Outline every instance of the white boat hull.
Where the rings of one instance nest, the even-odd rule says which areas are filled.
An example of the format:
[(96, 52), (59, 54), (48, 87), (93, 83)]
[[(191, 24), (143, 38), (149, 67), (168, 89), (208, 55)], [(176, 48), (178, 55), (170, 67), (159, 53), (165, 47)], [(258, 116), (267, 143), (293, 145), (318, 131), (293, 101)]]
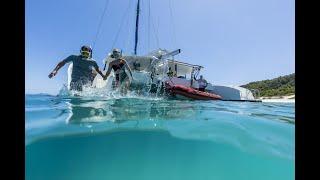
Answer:
[(231, 86), (215, 85), (211, 85), (207, 87), (207, 89), (208, 91), (221, 96), (222, 98), (222, 100), (241, 101), (254, 101), (256, 100), (253, 95), (251, 91), (247, 89), (237, 86)]

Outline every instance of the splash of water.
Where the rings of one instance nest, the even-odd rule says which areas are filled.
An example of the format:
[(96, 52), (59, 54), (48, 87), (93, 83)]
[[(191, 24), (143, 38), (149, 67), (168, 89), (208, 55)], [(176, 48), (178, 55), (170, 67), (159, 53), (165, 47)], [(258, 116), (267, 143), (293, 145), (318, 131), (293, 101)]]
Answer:
[(128, 90), (126, 94), (122, 93), (121, 92), (119, 88), (113, 89), (107, 88), (109, 87), (99, 88), (95, 88), (91, 86), (87, 85), (84, 85), (82, 91), (68, 90), (65, 84), (60, 90), (57, 96), (59, 97), (66, 98), (79, 97), (79, 96), (83, 98), (97, 98), (100, 100), (116, 99), (131, 98), (139, 99), (152, 100), (160, 100), (166, 98), (163, 96), (157, 96), (159, 95), (153, 93), (149, 93), (149, 87), (145, 85), (145, 89), (141, 90)]
[[(166, 74), (168, 70), (168, 64), (167, 60), (163, 59), (159, 59), (155, 56), (152, 56), (152, 60), (149, 66), (147, 66), (144, 70), (133, 72), (133, 76), (130, 80), (130, 87), (126, 94), (121, 93), (118, 88), (113, 87), (114, 76), (112, 72), (107, 80), (103, 80), (101, 76), (97, 74), (97, 76), (91, 85), (83, 85), (83, 91), (68, 90), (71, 76), (71, 71), (68, 70), (68, 85), (64, 84), (60, 90), (57, 96), (64, 97), (75, 97), (73, 96), (90, 97), (117, 98), (152, 98), (163, 98), (161, 90), (162, 91), (164, 79), (166, 78)], [(69, 69), (72, 68), (70, 64)]]

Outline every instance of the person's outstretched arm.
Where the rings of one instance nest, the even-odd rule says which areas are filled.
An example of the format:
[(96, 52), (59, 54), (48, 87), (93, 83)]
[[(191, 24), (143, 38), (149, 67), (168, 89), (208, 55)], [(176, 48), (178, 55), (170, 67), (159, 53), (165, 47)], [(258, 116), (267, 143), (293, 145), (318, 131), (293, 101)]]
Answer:
[(61, 68), (67, 63), (72, 61), (72, 56), (69, 56), (69, 57), (65, 59), (58, 63), (56, 67), (54, 69), (48, 76), (50, 78), (54, 77), (58, 72), (59, 69)]
[(95, 68), (95, 69), (104, 79), (105, 75), (104, 76), (102, 72), (101, 72), (99, 68)]
[(104, 80), (106, 80), (110, 74), (112, 69), (111, 63), (109, 63), (108, 69), (106, 73), (103, 77)]
[(55, 76), (58, 72), (59, 69), (65, 65), (65, 63), (66, 62), (63, 61), (59, 62), (52, 72), (47, 76), (50, 78), (51, 78)]
[(94, 67), (95, 71), (101, 75), (103, 79), (105, 76), (106, 75), (102, 75), (104, 74), (100, 71), (99, 66), (95, 63), (94, 62)]

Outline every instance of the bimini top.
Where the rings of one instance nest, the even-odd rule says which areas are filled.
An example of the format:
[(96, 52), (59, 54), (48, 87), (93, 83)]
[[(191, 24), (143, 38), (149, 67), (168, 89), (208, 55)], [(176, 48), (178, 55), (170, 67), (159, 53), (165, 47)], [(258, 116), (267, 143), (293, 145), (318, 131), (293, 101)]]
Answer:
[(167, 63), (177, 64), (179, 66), (184, 66), (192, 68), (196, 68), (200, 69), (204, 68), (204, 67), (200, 65), (196, 65), (183, 62), (175, 60), (170, 59), (166, 60), (169, 62)]
[(185, 77), (191, 75), (192, 72), (195, 72), (197, 75), (199, 72), (203, 67), (204, 66), (190, 64), (188, 63), (183, 62), (170, 59), (171, 60), (167, 60), (168, 62), (168, 67), (175, 73), (177, 77), (181, 76)]

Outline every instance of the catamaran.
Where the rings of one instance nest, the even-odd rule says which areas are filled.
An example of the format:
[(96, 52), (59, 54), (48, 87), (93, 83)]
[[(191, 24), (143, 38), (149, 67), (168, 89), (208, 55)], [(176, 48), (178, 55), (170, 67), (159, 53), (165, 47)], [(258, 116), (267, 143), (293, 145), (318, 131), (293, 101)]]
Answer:
[[(257, 101), (250, 90), (237, 86), (232, 86), (214, 85), (208, 82), (205, 91), (198, 91), (199, 87), (198, 76), (204, 67), (200, 65), (190, 64), (179, 60), (175, 60), (175, 56), (181, 53), (181, 49), (178, 49), (171, 52), (165, 49), (158, 49), (153, 51), (146, 55), (137, 55), (138, 36), (140, 4), (140, 0), (138, 0), (137, 3), (136, 17), (135, 38), (134, 55), (123, 55), (123, 58), (127, 61), (132, 73), (132, 79), (130, 87), (131, 90), (143, 91), (149, 93), (159, 95), (168, 95), (175, 98), (206, 100), (219, 100), (242, 101)], [(92, 88), (99, 88), (112, 89), (112, 85), (115, 79), (112, 72), (106, 81), (98, 74), (97, 74), (92, 84)], [(106, 73), (105, 69), (110, 62), (114, 60), (110, 55), (104, 60), (104, 69), (103, 73)], [(70, 82), (72, 65), (70, 65), (68, 71), (68, 85)]]

